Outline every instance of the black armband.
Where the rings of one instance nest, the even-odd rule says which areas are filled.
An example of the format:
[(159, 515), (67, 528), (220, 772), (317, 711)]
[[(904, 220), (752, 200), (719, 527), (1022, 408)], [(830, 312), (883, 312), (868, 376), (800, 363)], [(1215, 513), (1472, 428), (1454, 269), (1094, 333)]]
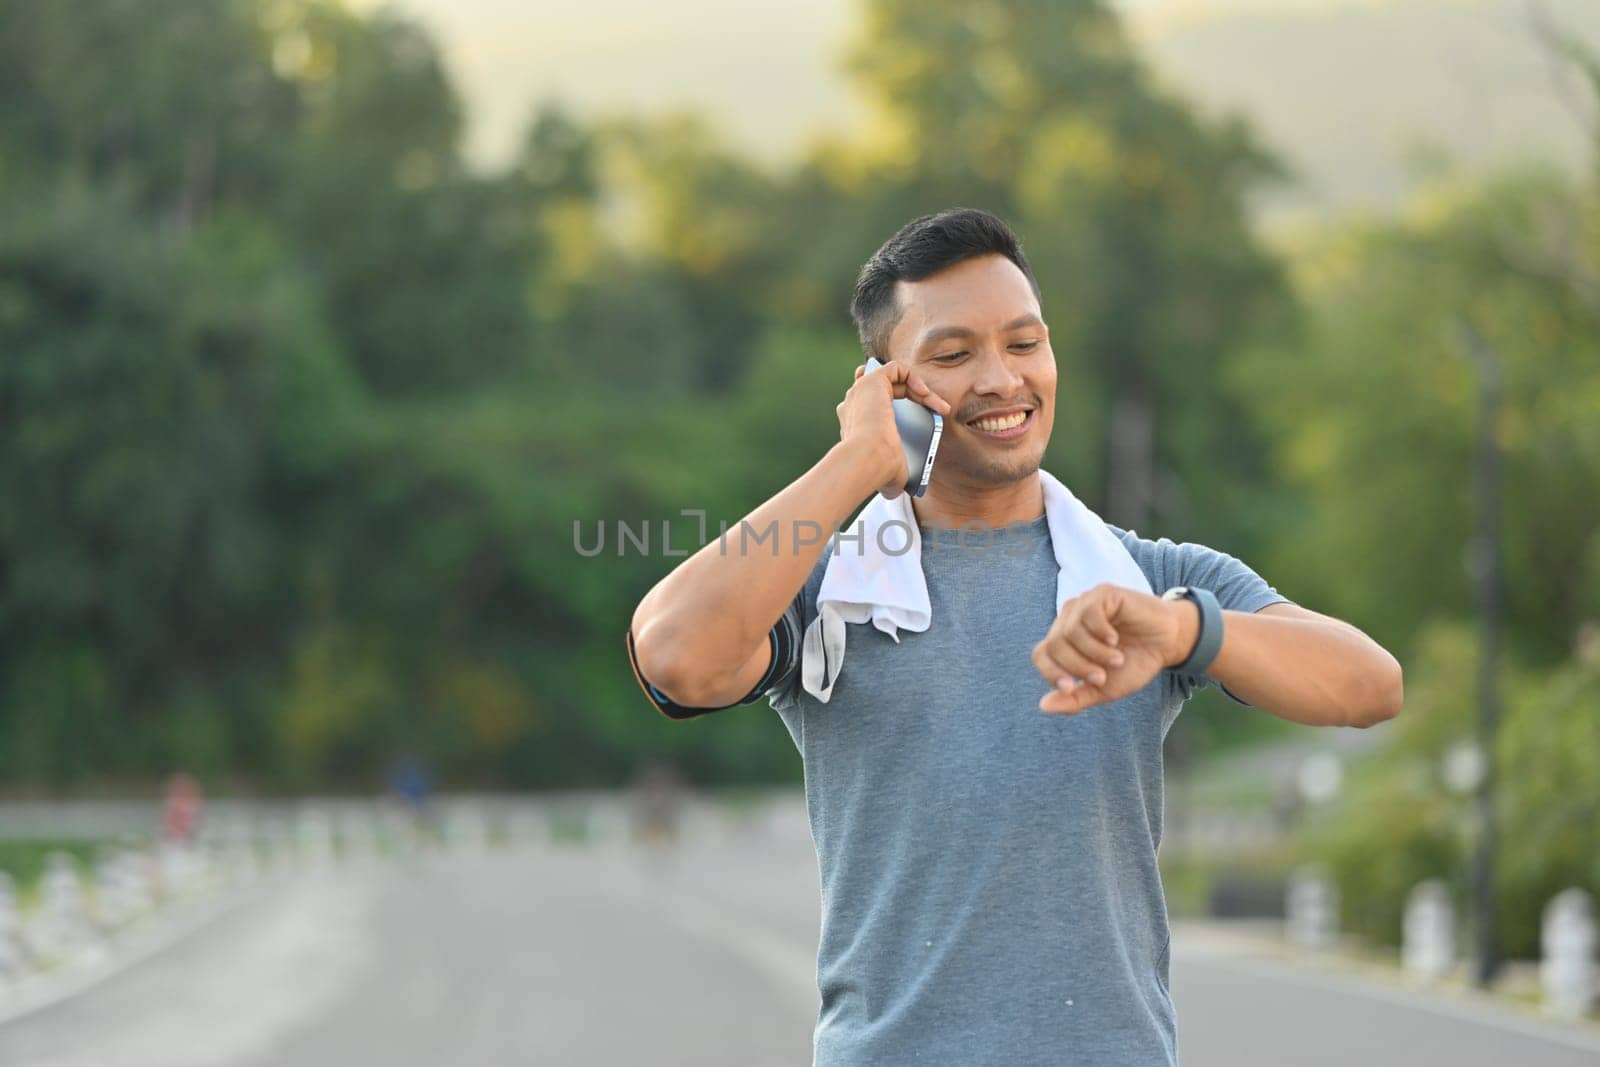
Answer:
[(772, 655), (768, 669), (750, 692), (734, 703), (713, 707), (692, 707), (675, 703), (646, 679), (639, 668), (630, 626), (626, 632), (626, 646), (630, 665), (636, 680), (651, 703), (665, 716), (678, 720), (696, 717), (712, 712), (756, 702), (788, 663), (798, 646), (786, 619), (781, 619), (769, 633), (769, 645)]

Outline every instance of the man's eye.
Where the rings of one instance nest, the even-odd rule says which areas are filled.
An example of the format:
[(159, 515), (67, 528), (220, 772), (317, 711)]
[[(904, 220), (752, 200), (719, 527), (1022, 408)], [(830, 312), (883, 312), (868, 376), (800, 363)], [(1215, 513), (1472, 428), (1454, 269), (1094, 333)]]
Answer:
[(964, 356), (966, 352), (957, 352), (934, 357), (934, 361), (942, 363), (952, 362)]
[(1021, 349), (1025, 351), (1031, 351), (1039, 345), (1039, 341), (1035, 340), (1026, 342), (1018, 342), (1011, 347)]

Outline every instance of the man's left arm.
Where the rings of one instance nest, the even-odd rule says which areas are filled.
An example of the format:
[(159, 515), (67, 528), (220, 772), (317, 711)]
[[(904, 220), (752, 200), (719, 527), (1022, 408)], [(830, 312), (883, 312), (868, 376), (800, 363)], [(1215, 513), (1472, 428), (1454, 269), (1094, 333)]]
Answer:
[[(1245, 702), (1288, 720), (1304, 724), (1367, 727), (1397, 716), (1403, 701), (1403, 671), (1398, 661), (1380, 645), (1351, 624), (1288, 602), (1277, 602), (1252, 612), (1223, 610), (1223, 642), (1205, 674)], [(1190, 600), (1159, 601), (1174, 616), (1174, 636), (1164, 658), (1168, 669), (1184, 661), (1197, 641), (1201, 609)]]
[[(1034, 648), (1032, 660), (1052, 689), (1041, 698), (1041, 711), (1074, 714), (1140, 690), (1161, 672), (1171, 672), (1185, 700), (1196, 687), (1216, 683), (1232, 700), (1302, 724), (1367, 727), (1397, 715), (1403, 699), (1402, 667), (1392, 655), (1355, 626), (1292, 603), (1239, 558), (1204, 545), (1162, 538), (1152, 541), (1112, 528), (1146, 568), (1154, 593), (1103, 583), (1064, 603), (1048, 634)], [(1173, 669), (1187, 661), (1197, 642), (1202, 609), (1191, 599), (1166, 599), (1155, 595), (1179, 585), (1208, 590), (1217, 598), (1223, 620), (1221, 647), (1202, 673), (1180, 673)]]

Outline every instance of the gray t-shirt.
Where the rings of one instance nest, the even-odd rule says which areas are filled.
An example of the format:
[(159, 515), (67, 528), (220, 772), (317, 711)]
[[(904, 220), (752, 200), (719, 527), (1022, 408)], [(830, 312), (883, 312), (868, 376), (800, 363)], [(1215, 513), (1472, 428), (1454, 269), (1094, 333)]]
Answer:
[[(1163, 814), (1162, 741), (1187, 697), (1214, 679), (1163, 672), (1137, 693), (1073, 716), (1043, 714), (1036, 705), (1048, 687), (1029, 659), (1054, 619), (1057, 571), (1045, 516), (987, 532), (926, 528), (921, 558), (933, 617), (928, 629), (891, 638), (868, 624), (848, 624), (846, 661), (827, 704), (803, 690), (796, 661), (765, 691), (800, 751), (823, 896), (813, 1063), (819, 1066), (915, 1064), (1176, 1065), (1176, 1022), (1170, 994), (1168, 918), (1157, 865)], [(1239, 559), (1199, 544), (1145, 539), (1107, 524), (1141, 567), (1156, 595), (1177, 584), (1210, 588), (1225, 609), (1251, 612), (1285, 599)], [(802, 632), (816, 615), (815, 600), (834, 541), (788, 611), (784, 624)]]

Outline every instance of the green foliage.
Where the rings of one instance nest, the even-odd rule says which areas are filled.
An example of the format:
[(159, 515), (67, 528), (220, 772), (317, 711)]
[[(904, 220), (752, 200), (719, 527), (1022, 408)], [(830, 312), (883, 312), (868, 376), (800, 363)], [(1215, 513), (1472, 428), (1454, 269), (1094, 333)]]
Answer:
[[(1339, 808), (1303, 842), (1306, 853), (1330, 861), (1340, 882), (1349, 928), (1397, 942), (1404, 896), (1423, 877), (1445, 877), (1465, 908), (1474, 825), (1469, 800), (1446, 790), (1439, 769), (1449, 747), (1472, 739), (1478, 701), (1470, 576), (1465, 565), (1477, 509), (1471, 476), (1479, 400), (1462, 328), (1482, 336), (1502, 369), (1503, 409), (1494, 430), (1503, 456), (1504, 637), (1510, 664), (1500, 683), (1505, 708), (1498, 736), (1496, 877), (1502, 950), (1521, 956), (1537, 955), (1539, 914), (1551, 896), (1567, 886), (1600, 887), (1593, 833), (1600, 797), (1600, 719), (1596, 715), (1592, 635), (1600, 599), (1596, 546), (1600, 543), (1600, 362), (1594, 340), (1600, 307), (1593, 286), (1596, 192), (1535, 168), (1522, 168), (1480, 184), (1444, 177), (1399, 219), (1362, 221), (1331, 229), (1299, 253), (1302, 281), (1313, 308), (1293, 362), (1265, 349), (1240, 362), (1233, 384), (1268, 428), (1279, 474), (1309, 504), (1301, 519), (1269, 552), (1267, 567), (1303, 576), (1307, 596), (1332, 614), (1356, 620), (1407, 664), (1407, 705), (1384, 751), (1360, 771)], [(1317, 562), (1329, 559), (1362, 559), (1363, 582)]]
[[(1404, 891), (1425, 875), (1461, 876), (1465, 805), (1437, 785), (1439, 755), (1471, 730), (1469, 591), (1458, 563), (1469, 532), (1473, 379), (1452, 338), (1464, 316), (1505, 359), (1509, 605), (1502, 888), (1509, 946), (1527, 946), (1541, 902), (1558, 886), (1600, 882), (1587, 832), (1597, 814), (1594, 658), (1570, 652), (1573, 631), (1600, 603), (1600, 432), (1592, 191), (1531, 171), (1483, 187), (1443, 184), (1403, 219), (1342, 225), (1293, 253), (1294, 281), (1247, 226), (1244, 203), (1278, 168), (1240, 120), (1203, 118), (1156, 82), (1103, 2), (872, 2), (851, 69), (877, 116), (859, 141), (829, 140), (792, 171), (771, 173), (732, 153), (693, 115), (581, 121), (552, 104), (534, 113), (517, 159), (500, 174), (471, 174), (460, 158), (462, 106), (426, 33), (389, 12), (361, 17), (324, 0), (0, 3), (0, 783), (30, 788), (147, 781), (184, 767), (219, 789), (372, 788), (398, 751), (422, 753), (446, 785), (573, 787), (624, 783), (644, 757), (668, 753), (698, 782), (795, 781), (800, 763), (782, 723), (762, 704), (679, 724), (650, 708), (627, 669), (622, 635), (638, 599), (677, 562), (658, 551), (664, 519), (676, 550), (696, 547), (698, 508), (714, 537), (813, 464), (836, 439), (833, 411), (860, 356), (846, 310), (856, 269), (886, 236), (916, 214), (966, 203), (1003, 213), (1028, 240), (1060, 362), (1059, 427), (1046, 464), (1107, 518), (1145, 534), (1214, 544), (1247, 559), (1290, 597), (1366, 628), (1407, 663), (1408, 705), (1388, 747), (1302, 847), (1336, 866), (1354, 927), (1394, 937)], [(1185, 710), (1172, 737), (1175, 760), (1285, 726), (1211, 693)], [(617, 551), (617, 523), (652, 530), (652, 554)], [(575, 551), (573, 526), (607, 529), (601, 556)], [(1143, 454), (1127, 487), (1117, 461)]]
[[(1391, 223), (1356, 223), (1328, 233), (1302, 255), (1305, 283), (1317, 311), (1293, 351), (1263, 349), (1236, 365), (1232, 383), (1269, 430), (1281, 479), (1304, 489), (1311, 508), (1274, 545), (1268, 562), (1277, 571), (1305, 576), (1304, 593), (1342, 617), (1365, 620), (1380, 642), (1402, 644), (1432, 614), (1468, 611), (1470, 591), (1462, 550), (1472, 529), (1474, 511), (1470, 477), (1477, 403), (1474, 372), (1459, 337), (1468, 322), (1487, 338), (1504, 367), (1504, 409), (1498, 433), (1505, 456), (1505, 538), (1510, 638), (1526, 656), (1553, 660), (1592, 605), (1600, 579), (1591, 569), (1600, 516), (1593, 487), (1600, 482), (1600, 444), (1593, 412), (1600, 409), (1600, 355), (1593, 340), (1596, 310), (1536, 271), (1559, 271), (1568, 229), (1596, 216), (1592, 196), (1535, 172), (1511, 175), (1480, 190), (1452, 183), (1420, 198), (1410, 217)], [(1371, 581), (1349, 582), (1319, 560), (1359, 559)]]
[[(1398, 944), (1406, 893), (1424, 878), (1442, 878), (1452, 885), (1459, 907), (1468, 905), (1470, 856), (1477, 832), (1471, 796), (1452, 793), (1444, 780), (1444, 760), (1451, 747), (1473, 739), (1476, 713), (1475, 635), (1467, 625), (1442, 623), (1427, 627), (1408, 666), (1406, 710), (1394, 725), (1391, 742), (1375, 757), (1359, 766), (1335, 808), (1322, 813), (1300, 842), (1302, 857), (1326, 860), (1340, 886), (1346, 929)], [(1496, 748), (1497, 846), (1496, 882), (1502, 950), (1524, 958), (1538, 955), (1539, 915), (1551, 896), (1573, 885), (1600, 890), (1600, 859), (1594, 852), (1594, 828), (1600, 818), (1600, 735), (1600, 651), (1591, 629), (1569, 660), (1553, 671), (1509, 670), (1503, 684), (1504, 711)]]
[[(69, 190), (55, 201), (8, 214), (0, 241), (0, 457), (0, 557), (11, 562), (0, 600), (5, 686), (14, 693), (60, 692), (48, 706), (74, 705), (65, 717), (97, 715), (102, 725), (84, 728), (77, 754), (44, 761), (68, 778), (117, 761), (119, 749), (140, 763), (150, 754), (118, 737), (117, 721), (138, 722), (155, 705), (195, 680), (271, 663), (272, 647), (251, 639), (291, 609), (281, 582), (287, 555), (285, 524), (270, 504), (271, 489), (295, 480), (294, 458), (312, 458), (340, 431), (337, 418), (318, 426), (318, 443), (308, 442), (295, 420), (316, 415), (335, 399), (334, 377), (318, 366), (327, 346), (303, 317), (307, 301), (292, 279), (274, 271), (267, 245), (251, 250), (249, 228), (202, 232), (183, 244), (141, 227), (125, 208)], [(36, 738), (61, 726), (9, 715), (4, 726)], [(39, 773), (25, 746), (0, 748), (0, 757), (25, 761), (12, 772)], [(318, 400), (285, 410), (313, 386)]]
[(1497, 752), (1500, 789), (1501, 846), (1497, 885), (1503, 908), (1503, 940), (1513, 950), (1531, 954), (1539, 939), (1538, 915), (1555, 893), (1575, 885), (1600, 894), (1600, 852), (1596, 848), (1595, 828), (1600, 824), (1600, 648), (1592, 623), (1574, 658), (1553, 672), (1527, 680), (1528, 697), (1505, 722)]
[(48, 856), (55, 852), (63, 852), (72, 856), (82, 868), (93, 862), (96, 852), (104, 843), (79, 839), (0, 838), (0, 871), (10, 875), (26, 907), (36, 894), (39, 880), (45, 869)]

